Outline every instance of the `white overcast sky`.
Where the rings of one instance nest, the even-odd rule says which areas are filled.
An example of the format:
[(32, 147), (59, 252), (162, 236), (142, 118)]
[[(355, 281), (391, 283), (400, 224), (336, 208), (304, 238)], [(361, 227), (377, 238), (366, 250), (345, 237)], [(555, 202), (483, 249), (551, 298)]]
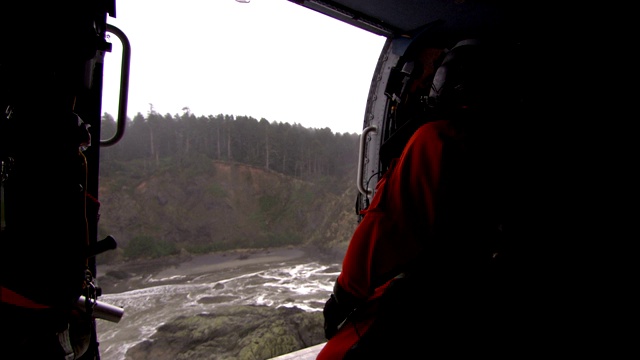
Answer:
[[(162, 115), (183, 114), (185, 106), (196, 116), (219, 115), (250, 116), (259, 120), (264, 118), (271, 122), (296, 123), (309, 128), (329, 128), (335, 133), (360, 133), (369, 89), (377, 61), (386, 39), (284, 0), (252, 0), (247, 4), (233, 0), (116, 0), (116, 18), (109, 17), (107, 21), (125, 33), (131, 45), (131, 63), (127, 114), (131, 118), (139, 112), (146, 116), (151, 108)], [(110, 33), (113, 51), (105, 55), (105, 74), (102, 111), (117, 117), (121, 51), (120, 40)]]

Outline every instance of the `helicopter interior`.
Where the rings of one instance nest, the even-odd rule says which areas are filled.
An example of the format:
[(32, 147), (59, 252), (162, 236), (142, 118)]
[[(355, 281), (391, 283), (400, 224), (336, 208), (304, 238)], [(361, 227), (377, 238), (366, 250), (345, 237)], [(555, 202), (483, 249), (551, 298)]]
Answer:
[[(514, 250), (520, 255), (518, 267), (527, 278), (517, 279), (530, 285), (526, 294), (537, 302), (531, 316), (542, 315), (537, 324), (562, 312), (564, 328), (547, 329), (553, 336), (578, 329), (589, 339), (594, 326), (582, 314), (592, 304), (594, 285), (584, 286), (584, 279), (599, 270), (600, 262), (577, 254), (586, 238), (596, 235), (589, 225), (604, 222), (593, 213), (582, 171), (575, 176), (572, 171), (591, 160), (583, 151), (591, 143), (575, 135), (568, 140), (562, 135), (580, 128), (574, 124), (590, 117), (584, 77), (575, 72), (576, 56), (566, 57), (573, 33), (557, 31), (554, 20), (572, 18), (530, 2), (465, 0), (288, 0), (293, 3), (387, 38), (374, 74), (363, 119), (357, 185), (359, 193), (355, 209), (366, 209), (374, 192), (373, 186), (425, 116), (425, 93), (430, 83), (422, 70), (438, 63), (442, 53), (463, 39), (476, 38), (489, 39), (514, 58), (500, 57), (505, 66), (516, 66), (521, 76), (509, 104), (518, 104), (509, 129), (512, 140), (508, 151), (510, 168), (510, 230), (519, 240)], [(100, 292), (85, 292), (97, 272), (95, 255), (114, 247), (110, 239), (97, 239), (98, 211), (98, 190), (100, 146), (90, 146), (78, 157), (77, 148), (86, 143), (87, 128), (94, 139), (100, 139), (103, 63), (105, 52), (109, 52), (107, 17), (116, 17), (116, 1), (76, 1), (32, 3), (20, 1), (3, 1), (0, 7), (0, 106), (5, 115), (0, 122), (0, 156), (2, 160), (3, 206), (2, 250), (0, 254), (0, 285), (16, 289), (37, 302), (56, 305), (74, 303), (79, 296), (97, 299)], [(91, 348), (82, 359), (99, 358), (95, 333)], [(20, 314), (21, 321), (44, 323), (47, 319)], [(15, 271), (16, 261), (30, 264)], [(51, 238), (74, 240), (54, 243)], [(31, 241), (6, 241), (26, 237)], [(122, 102), (126, 111), (126, 92)]]

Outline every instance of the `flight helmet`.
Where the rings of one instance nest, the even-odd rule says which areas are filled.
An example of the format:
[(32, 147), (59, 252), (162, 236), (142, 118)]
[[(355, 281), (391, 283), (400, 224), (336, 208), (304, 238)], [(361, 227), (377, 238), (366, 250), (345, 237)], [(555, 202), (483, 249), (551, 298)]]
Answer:
[(441, 115), (460, 114), (477, 110), (485, 100), (488, 80), (491, 70), (486, 58), (485, 49), (477, 39), (468, 39), (459, 42), (448, 51), (435, 73), (427, 101), (428, 106)]

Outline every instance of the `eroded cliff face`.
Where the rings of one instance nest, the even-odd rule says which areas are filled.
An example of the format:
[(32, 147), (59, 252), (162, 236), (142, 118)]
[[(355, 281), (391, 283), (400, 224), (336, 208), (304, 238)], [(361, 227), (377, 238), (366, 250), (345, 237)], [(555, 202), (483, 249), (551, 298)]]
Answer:
[(357, 223), (354, 205), (357, 192), (354, 185), (355, 173), (353, 179), (319, 181), (315, 182), (305, 181), (255, 167), (236, 163), (211, 161), (181, 168), (169, 167), (133, 177), (123, 173), (101, 174), (99, 191), (100, 203), (99, 239), (111, 234), (119, 244), (119, 250), (102, 256), (104, 262), (117, 257), (137, 237), (149, 237), (174, 244), (183, 251), (194, 252), (205, 252), (238, 248), (259, 248), (292, 245), (310, 245), (328, 253), (342, 254)]

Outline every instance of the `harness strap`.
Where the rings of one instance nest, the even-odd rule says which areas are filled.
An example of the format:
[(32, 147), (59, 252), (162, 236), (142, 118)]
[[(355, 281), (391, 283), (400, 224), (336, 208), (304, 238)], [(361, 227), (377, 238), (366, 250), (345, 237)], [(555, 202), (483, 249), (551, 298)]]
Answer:
[(25, 308), (38, 309), (47, 309), (52, 308), (47, 305), (43, 305), (32, 300), (12, 290), (2, 286), (0, 286), (0, 302)]

